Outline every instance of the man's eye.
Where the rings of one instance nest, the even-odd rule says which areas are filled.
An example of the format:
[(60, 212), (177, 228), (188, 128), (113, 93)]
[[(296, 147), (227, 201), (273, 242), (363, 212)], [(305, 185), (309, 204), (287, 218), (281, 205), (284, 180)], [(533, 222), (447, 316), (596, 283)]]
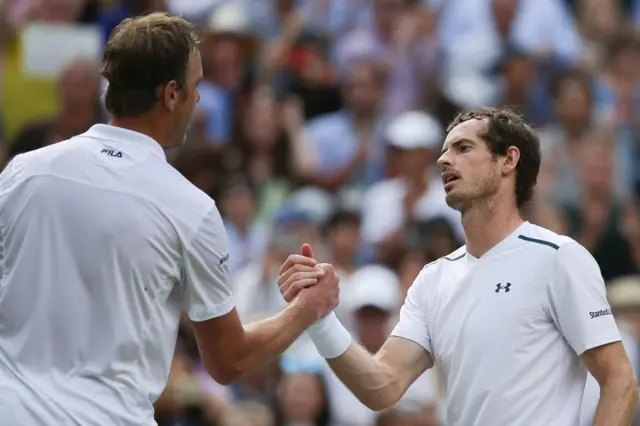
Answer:
[(471, 147), (467, 145), (464, 145), (460, 147), (460, 151), (462, 152), (466, 152), (470, 150), (471, 148)]

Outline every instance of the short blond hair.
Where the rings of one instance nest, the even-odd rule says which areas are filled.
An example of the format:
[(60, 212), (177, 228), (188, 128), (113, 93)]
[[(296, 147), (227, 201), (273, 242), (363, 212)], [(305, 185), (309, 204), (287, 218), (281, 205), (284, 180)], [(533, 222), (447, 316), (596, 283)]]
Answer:
[(123, 20), (113, 31), (106, 46), (101, 69), (101, 74), (109, 83), (105, 97), (106, 108), (113, 116), (135, 116), (151, 110), (159, 99), (158, 88), (176, 80), (179, 88), (186, 85), (186, 73), (190, 55), (198, 48), (198, 38), (194, 26), (183, 18), (157, 12), (146, 15)]

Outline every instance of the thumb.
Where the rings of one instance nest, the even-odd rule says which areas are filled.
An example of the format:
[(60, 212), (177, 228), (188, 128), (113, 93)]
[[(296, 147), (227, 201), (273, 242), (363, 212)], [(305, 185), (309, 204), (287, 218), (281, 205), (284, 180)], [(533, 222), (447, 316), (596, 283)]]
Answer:
[(311, 247), (308, 243), (304, 243), (301, 248), (301, 254), (306, 257), (310, 258), (314, 258), (314, 255)]

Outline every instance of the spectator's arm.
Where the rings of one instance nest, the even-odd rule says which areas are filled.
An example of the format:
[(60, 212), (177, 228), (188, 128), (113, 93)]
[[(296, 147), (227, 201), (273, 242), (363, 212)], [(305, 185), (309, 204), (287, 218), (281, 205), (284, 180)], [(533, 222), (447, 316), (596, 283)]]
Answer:
[(314, 148), (307, 140), (304, 125), (304, 119), (303, 106), (301, 100), (296, 97), (292, 96), (284, 101), (281, 112), (283, 127), (289, 139), (291, 154), (289, 159), (291, 168), (297, 176), (303, 177), (312, 175), (316, 173), (318, 167), (317, 160), (317, 154)]

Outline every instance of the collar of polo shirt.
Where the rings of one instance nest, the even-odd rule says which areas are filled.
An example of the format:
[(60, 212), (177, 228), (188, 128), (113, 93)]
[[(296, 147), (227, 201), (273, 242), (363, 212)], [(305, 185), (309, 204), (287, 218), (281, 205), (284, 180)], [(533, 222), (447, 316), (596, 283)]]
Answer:
[(166, 156), (163, 148), (158, 142), (149, 136), (142, 133), (131, 130), (105, 124), (94, 124), (83, 136), (92, 138), (108, 140), (120, 144), (126, 144), (126, 149), (131, 150), (146, 150), (166, 161)]

